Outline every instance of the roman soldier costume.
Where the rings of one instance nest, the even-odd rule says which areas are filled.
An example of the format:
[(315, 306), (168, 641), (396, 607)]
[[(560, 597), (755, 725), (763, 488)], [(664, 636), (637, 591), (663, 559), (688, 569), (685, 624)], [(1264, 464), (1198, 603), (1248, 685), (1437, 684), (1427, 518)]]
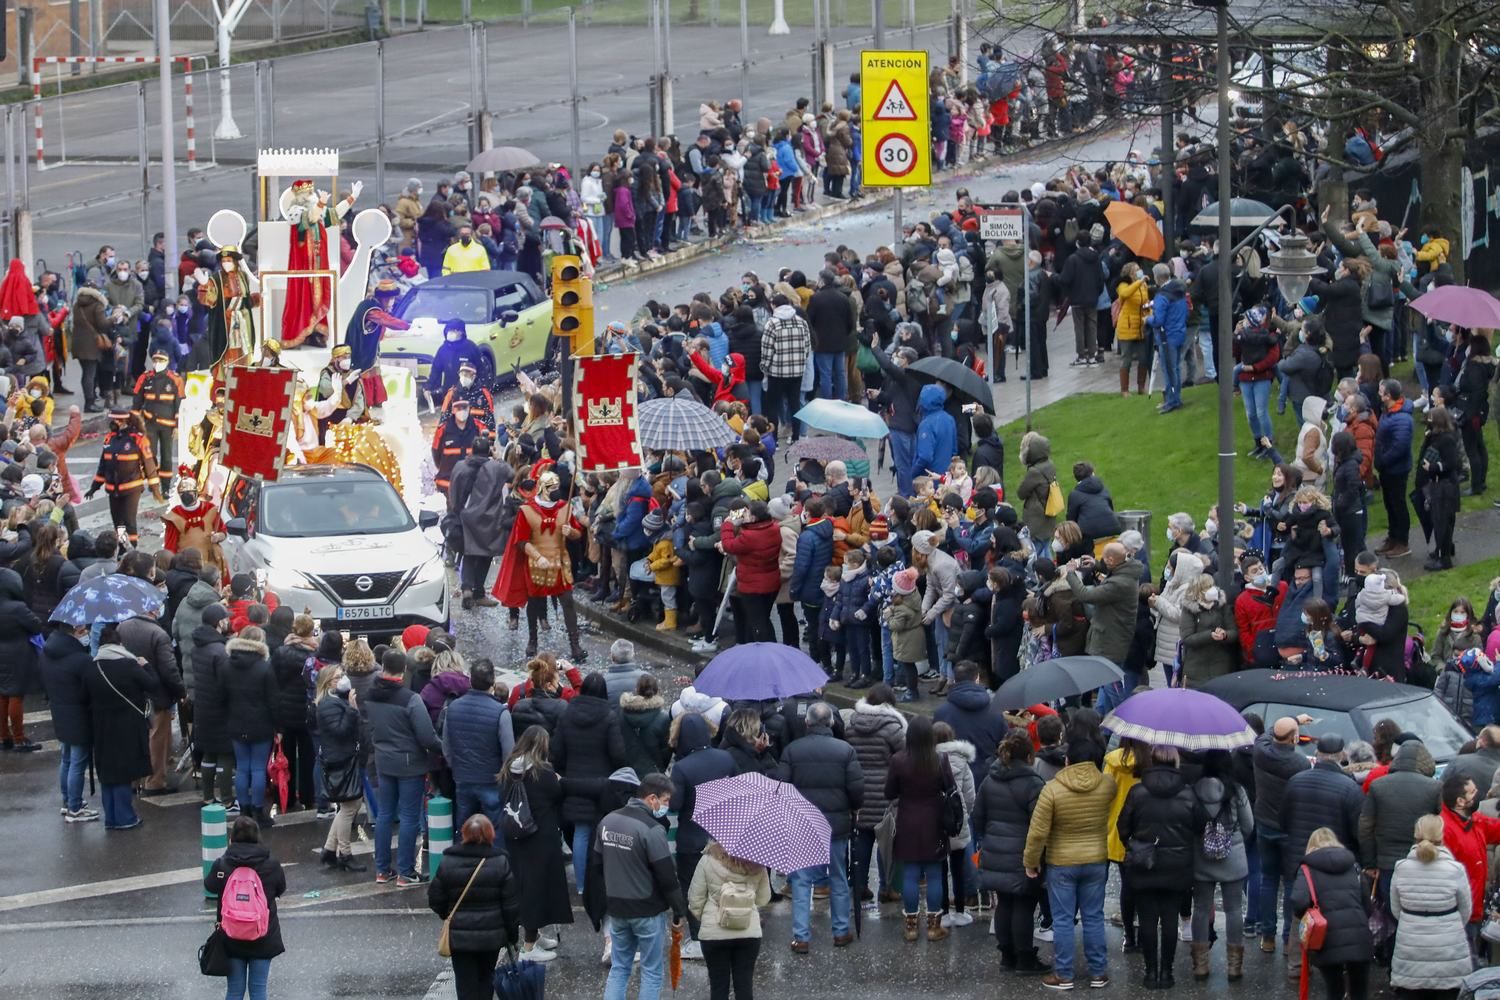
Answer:
[(219, 508), (202, 499), (190, 466), (182, 465), (178, 470), (178, 485), (179, 503), (163, 516), (164, 532), (163, 548), (174, 554), (185, 548), (194, 548), (202, 552), (204, 564), (217, 566), (221, 574), (227, 578), (227, 567), (219, 542), (225, 535)]
[(573, 660), (580, 662), (587, 656), (580, 644), (576, 609), (573, 602), (573, 581), (567, 542), (582, 535), (585, 526), (573, 515), (571, 506), (562, 495), (558, 475), (549, 469), (538, 476), (536, 495), (521, 508), (516, 518), (492, 593), (508, 608), (526, 607), (529, 633), (527, 656), (534, 655), (537, 649), (539, 625), (545, 616), (548, 598), (556, 598), (562, 608)]

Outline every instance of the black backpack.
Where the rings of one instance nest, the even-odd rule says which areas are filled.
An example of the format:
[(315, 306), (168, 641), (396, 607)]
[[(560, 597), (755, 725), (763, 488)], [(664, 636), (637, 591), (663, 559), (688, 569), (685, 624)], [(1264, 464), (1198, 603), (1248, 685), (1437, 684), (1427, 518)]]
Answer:
[(504, 794), (502, 806), (502, 826), (504, 835), (507, 840), (517, 840), (529, 838), (537, 832), (537, 825), (529, 805), (529, 800), (524, 780), (507, 779), (504, 785)]

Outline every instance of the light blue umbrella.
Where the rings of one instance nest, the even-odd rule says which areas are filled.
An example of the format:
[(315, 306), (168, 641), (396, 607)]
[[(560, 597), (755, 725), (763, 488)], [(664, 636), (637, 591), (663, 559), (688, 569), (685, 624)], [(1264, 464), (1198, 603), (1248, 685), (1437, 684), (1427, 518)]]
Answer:
[(876, 439), (886, 437), (889, 433), (889, 427), (879, 414), (861, 405), (831, 399), (815, 399), (804, 406), (795, 414), (795, 418), (811, 428), (849, 437)]
[(58, 604), (49, 619), (73, 627), (90, 626), (101, 623), (115, 623), (160, 611), (164, 605), (164, 596), (160, 590), (140, 579), (115, 573), (81, 583), (71, 588)]

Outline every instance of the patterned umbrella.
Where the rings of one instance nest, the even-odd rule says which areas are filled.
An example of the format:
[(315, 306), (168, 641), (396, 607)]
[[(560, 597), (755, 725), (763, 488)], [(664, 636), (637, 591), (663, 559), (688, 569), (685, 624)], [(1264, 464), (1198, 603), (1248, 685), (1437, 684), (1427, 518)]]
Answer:
[(70, 589), (53, 611), (50, 620), (75, 628), (89, 626), (99, 623), (114, 623), (160, 611), (164, 605), (164, 596), (161, 591), (140, 579), (115, 573), (81, 583)]
[(810, 459), (817, 462), (844, 461), (868, 461), (868, 455), (860, 443), (841, 437), (821, 435), (800, 438), (787, 449), (787, 459), (794, 464), (804, 459)]
[(829, 863), (831, 829), (824, 815), (791, 785), (753, 772), (703, 783), (696, 788), (693, 818), (732, 857), (762, 864), (775, 871), (786, 873)]
[(1121, 737), (1194, 751), (1235, 749), (1253, 744), (1255, 735), (1239, 712), (1227, 702), (1209, 693), (1180, 688), (1162, 688), (1130, 696), (1103, 720), (1102, 727)]
[(640, 439), (643, 448), (667, 451), (709, 450), (734, 443), (739, 438), (722, 418), (707, 407), (684, 394), (648, 400), (639, 404), (638, 411)]

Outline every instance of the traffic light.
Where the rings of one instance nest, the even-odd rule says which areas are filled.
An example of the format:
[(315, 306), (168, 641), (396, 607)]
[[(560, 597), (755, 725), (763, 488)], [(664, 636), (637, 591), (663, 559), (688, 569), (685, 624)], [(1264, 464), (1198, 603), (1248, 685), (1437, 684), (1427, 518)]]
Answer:
[(594, 329), (591, 279), (584, 274), (579, 256), (557, 255), (552, 258), (551, 293), (553, 306), (552, 335), (569, 338), (571, 355), (590, 355), (594, 353)]

